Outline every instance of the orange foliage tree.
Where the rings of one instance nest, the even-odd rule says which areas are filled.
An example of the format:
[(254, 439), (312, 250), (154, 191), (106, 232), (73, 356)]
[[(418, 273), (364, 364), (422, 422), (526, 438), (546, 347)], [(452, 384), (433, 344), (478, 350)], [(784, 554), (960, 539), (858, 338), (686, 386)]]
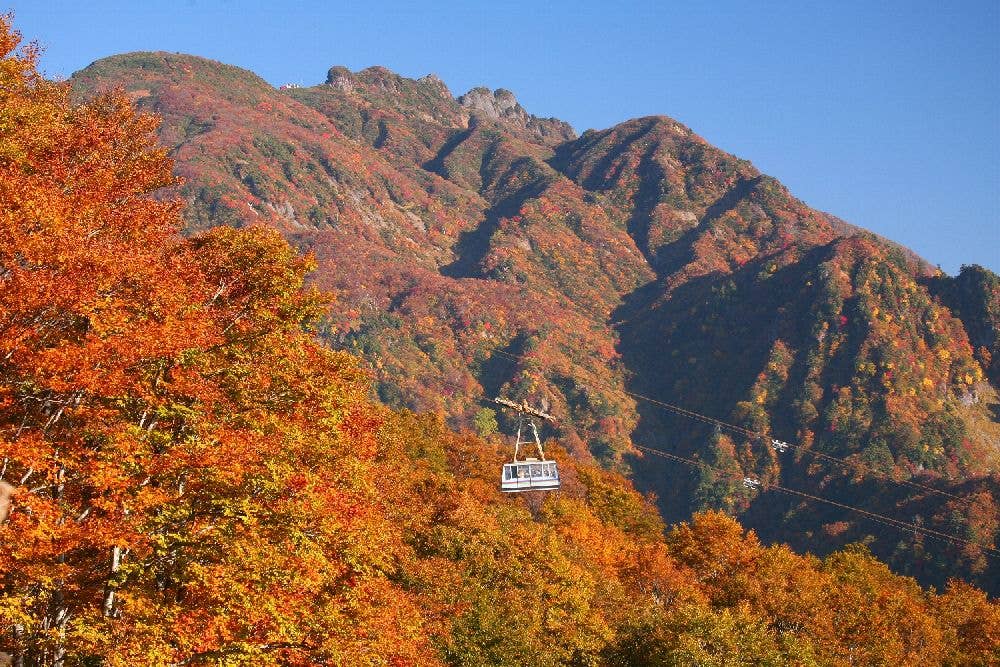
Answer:
[[(0, 417), (2, 476), (11, 501), (0, 529), (0, 645), (23, 664), (65, 664), (68, 656), (101, 655), (107, 664), (167, 664), (280, 655), (291, 663), (325, 655), (350, 663), (353, 655), (417, 658), (426, 650), (412, 605), (378, 575), (391, 564), (395, 538), (374, 512), (365, 460), (370, 459), (373, 416), (364, 398), (366, 385), (351, 356), (319, 348), (305, 329), (322, 310), (322, 298), (301, 288), (312, 261), (300, 258), (274, 232), (221, 229), (187, 241), (177, 236), (179, 203), (150, 195), (173, 182), (170, 162), (155, 140), (156, 118), (135, 114), (122, 96), (109, 95), (75, 107), (66, 86), (43, 81), (35, 71), (35, 48), (17, 49), (19, 38), (5, 18), (0, 25)], [(372, 640), (350, 629), (363, 622)]]

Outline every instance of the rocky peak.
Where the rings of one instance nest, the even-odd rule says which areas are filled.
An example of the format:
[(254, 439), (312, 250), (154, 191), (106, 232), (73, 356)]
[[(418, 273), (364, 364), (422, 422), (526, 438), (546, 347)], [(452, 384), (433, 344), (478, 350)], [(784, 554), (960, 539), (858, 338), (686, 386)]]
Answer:
[(484, 87), (477, 87), (458, 98), (458, 102), (472, 113), (481, 115), (514, 128), (524, 129), (547, 143), (555, 144), (575, 138), (575, 133), (569, 124), (554, 118), (542, 119), (530, 114), (521, 106), (512, 92), (502, 88), (492, 91)]
[(362, 81), (369, 86), (378, 89), (390, 92), (397, 93), (401, 91), (404, 81), (403, 77), (388, 69), (382, 66), (372, 66), (358, 72), (355, 76), (357, 80)]
[(326, 84), (347, 92), (355, 90), (360, 86), (391, 92), (399, 92), (403, 84), (404, 78), (386, 68), (379, 66), (373, 66), (356, 72), (352, 72), (344, 66), (333, 66), (328, 72)]
[(529, 115), (518, 102), (512, 92), (503, 88), (492, 91), (484, 87), (477, 87), (457, 99), (460, 104), (471, 111), (477, 111), (494, 120), (517, 120), (523, 123), (527, 122)]
[(354, 90), (355, 80), (353, 74), (349, 69), (343, 66), (334, 66), (329, 69), (327, 75), (326, 84), (334, 87), (346, 92), (350, 92)]
[(424, 90), (453, 104), (454, 98), (444, 82), (435, 74), (430, 74), (415, 80), (403, 77), (384, 67), (378, 66), (370, 67), (355, 73), (343, 66), (334, 66), (328, 70), (326, 84), (345, 92), (357, 91), (359, 87), (399, 94), (404, 94), (415, 86)]
[(436, 75), (432, 73), (417, 79), (417, 83), (437, 94), (439, 96), (448, 100), (454, 99), (450, 91), (444, 82)]

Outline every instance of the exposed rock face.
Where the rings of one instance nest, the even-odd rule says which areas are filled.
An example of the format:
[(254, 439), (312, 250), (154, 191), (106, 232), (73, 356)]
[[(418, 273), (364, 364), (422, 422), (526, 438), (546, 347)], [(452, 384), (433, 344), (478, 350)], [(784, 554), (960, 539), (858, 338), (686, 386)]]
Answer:
[(353, 74), (346, 67), (340, 66), (335, 66), (330, 68), (327, 75), (326, 84), (334, 87), (346, 92), (351, 92), (354, 88), (354, 81)]
[(486, 117), (518, 128), (532, 131), (542, 138), (547, 139), (570, 140), (576, 137), (575, 132), (569, 124), (554, 118), (542, 119), (530, 114), (521, 106), (512, 92), (502, 88), (492, 91), (484, 87), (477, 87), (458, 98), (458, 102), (471, 112), (480, 114)]
[(373, 108), (394, 108), (406, 115), (461, 129), (467, 128), (470, 115), (496, 124), (527, 140), (553, 146), (577, 138), (574, 130), (568, 123), (554, 118), (541, 118), (527, 112), (520, 104), (512, 92), (503, 88), (492, 91), (484, 87), (477, 87), (456, 99), (442, 80), (433, 73), (415, 80), (404, 77), (377, 65), (354, 73), (342, 65), (329, 68), (325, 84), (348, 95), (372, 97)]
[(514, 119), (526, 122), (529, 116), (517, 101), (513, 93), (505, 89), (498, 89), (492, 92), (484, 87), (477, 87), (457, 99), (459, 103), (472, 110), (480, 111), (488, 117), (497, 120), (503, 119), (507, 120)]

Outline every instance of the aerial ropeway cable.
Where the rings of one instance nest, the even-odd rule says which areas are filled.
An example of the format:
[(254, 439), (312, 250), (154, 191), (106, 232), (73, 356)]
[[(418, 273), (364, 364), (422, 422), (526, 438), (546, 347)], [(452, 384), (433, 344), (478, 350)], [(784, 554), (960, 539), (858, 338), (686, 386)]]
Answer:
[[(743, 486), (753, 489), (773, 490), (856, 512), (875, 522), (902, 530), (915, 532), (933, 538), (956, 544), (976, 547), (985, 554), (995, 558), (1000, 558), (1000, 550), (984, 544), (925, 527), (914, 523), (899, 520), (888, 516), (851, 505), (775, 484), (764, 484), (755, 478), (743, 477)], [(729, 472), (702, 461), (685, 457), (642, 445), (634, 444), (637, 449), (664, 458), (725, 473)]]
[[(880, 478), (895, 484), (912, 488), (939, 495), (968, 504), (973, 502), (967, 498), (915, 481), (898, 479), (889, 474), (859, 462), (851, 461), (796, 444), (776, 439), (765, 433), (755, 431), (689, 410), (680, 406), (598, 381), (592, 381), (592, 383), (613, 391), (620, 392), (633, 398), (644, 401), (684, 417), (731, 431), (752, 439), (766, 441), (777, 453), (784, 453), (790, 448), (807, 453), (815, 458), (836, 463), (848, 469), (862, 468)], [(495, 353), (515, 361), (520, 361), (524, 358), (500, 350), (494, 350)]]
[(750, 438), (766, 441), (777, 453), (784, 453), (790, 448), (805, 452), (813, 457), (836, 463), (847, 468), (863, 468), (879, 477), (895, 484), (909, 487), (944, 496), (967, 503), (971, 502), (967, 498), (920, 483), (909, 480), (897, 479), (887, 473), (863, 464), (820, 452), (800, 445), (776, 439), (765, 433), (756, 431), (699, 414), (672, 404), (626, 390), (620, 390), (625, 394), (645, 401), (686, 417), (699, 420), (740, 434)]
[[(993, 547), (851, 505), (775, 484), (764, 485), (761, 481), (751, 477), (744, 477), (742, 483), (747, 488), (753, 489), (772, 490), (856, 512), (875, 522), (905, 531), (911, 531), (937, 539), (978, 548), (985, 554), (1000, 559), (1000, 550)], [(853, 467), (855, 463), (770, 437), (766, 435), (653, 398), (618, 388), (601, 382), (594, 383), (664, 408), (686, 417), (739, 433), (752, 438), (769, 440), (772, 447), (779, 453), (785, 453), (790, 448), (798, 448), (822, 458)], [(636, 449), (661, 457), (692, 465), (711, 469), (728, 474), (728, 472), (699, 460), (692, 459), (642, 445), (632, 443)], [(920, 483), (895, 479), (870, 467), (857, 464), (890, 481), (970, 503), (967, 499)], [(525, 414), (524, 408), (530, 409), (526, 402), (519, 404), (498, 397), (494, 402), (518, 410), (522, 420)], [(519, 422), (518, 434), (514, 460), (515, 464), (520, 445), (528, 443), (521, 436), (523, 421)], [(524, 358), (498, 350), (493, 352), (520, 362)], [(537, 431), (533, 429), (539, 452), (544, 459)], [(553, 468), (557, 484), (548, 490), (558, 489), (558, 472)], [(504, 491), (530, 490), (532, 489), (503, 488), (503, 479), (501, 484)], [(504, 478), (508, 475), (509, 464), (504, 464)], [(545, 414), (544, 419), (553, 420), (552, 416)], [(547, 461), (555, 466), (555, 461)]]

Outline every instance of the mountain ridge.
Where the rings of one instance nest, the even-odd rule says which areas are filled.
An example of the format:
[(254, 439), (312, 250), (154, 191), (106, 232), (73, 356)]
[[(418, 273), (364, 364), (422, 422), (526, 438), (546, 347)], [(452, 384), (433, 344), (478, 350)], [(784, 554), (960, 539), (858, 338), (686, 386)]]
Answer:
[[(140, 106), (164, 114), (161, 137), (173, 150), (192, 229), (218, 224), (275, 226), (300, 248), (314, 251), (321, 266), (313, 281), (342, 295), (325, 333), (331, 344), (360, 352), (372, 366), (381, 399), (393, 405), (440, 412), (455, 426), (472, 427), (484, 409), (478, 399), (498, 390), (544, 402), (566, 417), (556, 434), (574, 455), (633, 471), (637, 484), (658, 494), (667, 519), (684, 518), (692, 507), (721, 507), (750, 519), (775, 501), (741, 489), (742, 475), (831, 486), (841, 500), (854, 499), (853, 477), (870, 483), (872, 466), (902, 477), (962, 486), (970, 479), (995, 489), (999, 442), (990, 409), (997, 391), (983, 371), (995, 321), (986, 305), (973, 306), (966, 318), (983, 324), (974, 350), (965, 327), (937, 295), (959, 304), (964, 299), (913, 252), (803, 204), (778, 182), (666, 116), (644, 117), (570, 139), (519, 109), (504, 93), (483, 91), (466, 107), (436, 79), (405, 79), (381, 67), (352, 72), (332, 67), (325, 85), (279, 91), (237, 74), (193, 57), (133, 54), (102, 60), (73, 76), (80, 91), (122, 83)], [(856, 465), (849, 475), (779, 458), (749, 440), (733, 441), (641, 406), (628, 392), (659, 397), (759, 432), (775, 431), (818, 452), (850, 458)], [(698, 478), (633, 455), (632, 439), (721, 463), (734, 471), (731, 480)], [(872, 540), (878, 554), (903, 569), (913, 562), (900, 538), (851, 522), (836, 535), (816, 524), (829, 549), (844, 535)], [(990, 571), (978, 559), (945, 552), (929, 555), (924, 580), (939, 583), (951, 571), (989, 582)], [(995, 506), (960, 521), (960, 529), (995, 540)], [(862, 498), (870, 509), (904, 511), (887, 492)], [(784, 531), (750, 523), (768, 537), (788, 538)], [(778, 504), (780, 514), (801, 516), (801, 507)], [(943, 506), (925, 519), (944, 528)]]

